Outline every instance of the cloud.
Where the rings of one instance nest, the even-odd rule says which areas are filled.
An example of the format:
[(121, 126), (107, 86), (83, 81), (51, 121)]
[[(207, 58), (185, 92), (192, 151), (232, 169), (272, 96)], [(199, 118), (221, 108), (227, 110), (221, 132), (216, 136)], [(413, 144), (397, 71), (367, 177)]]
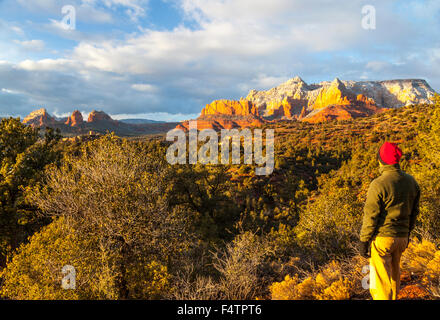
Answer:
[[(333, 2), (325, 1), (289, 1), (277, 0), (269, 2), (258, 0), (182, 0), (181, 5), (187, 19), (194, 19), (200, 24), (197, 29), (181, 26), (170, 31), (145, 30), (142, 35), (130, 37), (123, 41), (107, 41), (91, 43), (81, 43), (75, 48), (73, 56), (87, 67), (109, 72), (165, 76), (172, 73), (178, 76), (190, 75), (201, 77), (209, 73), (221, 82), (223, 77), (245, 78), (252, 81), (260, 74), (266, 74), (276, 78), (284, 78), (296, 70), (301, 71), (311, 67), (303, 62), (310, 62), (316, 65), (327, 63), (326, 59), (317, 56), (317, 54), (338, 56), (349, 55), (368, 62), (373, 57), (405, 60), (412, 51), (420, 51), (419, 46), (433, 31), (427, 26), (420, 30), (421, 26), (408, 24), (407, 17), (396, 15), (393, 11), (392, 0), (386, 4), (377, 1), (378, 29), (374, 31), (366, 31), (361, 28), (361, 9), (364, 1), (354, 1), (337, 5)], [(385, 22), (392, 24), (396, 28), (385, 28)], [(424, 37), (418, 37), (422, 31), (426, 33)], [(345, 65), (351, 65), (348, 58)]]
[(70, 71), (75, 68), (75, 62), (71, 60), (65, 59), (43, 59), (38, 61), (30, 60), (25, 60), (19, 63), (18, 66), (21, 69), (29, 71)]
[[(126, 13), (132, 20), (137, 21), (138, 18), (144, 16), (146, 12), (145, 8), (148, 3), (148, 0), (103, 0), (104, 5), (105, 5), (110, 8), (121, 7), (125, 8)], [(90, 0), (87, 2), (97, 2), (94, 0)]]
[[(175, 96), (171, 94), (165, 96), (153, 94), (155, 85), (146, 86), (146, 82), (136, 77), (122, 77), (116, 74), (110, 74), (98, 71), (87, 71), (77, 64), (73, 64), (71, 60), (54, 60), (47, 59), (39, 61), (25, 61), (19, 64), (0, 62), (0, 88), (6, 89), (1, 91), (2, 97), (0, 105), (0, 113), (12, 113), (16, 115), (24, 116), (37, 107), (43, 106), (53, 113), (64, 114), (76, 109), (88, 112), (94, 109), (103, 110), (111, 114), (135, 114), (165, 112), (162, 114), (192, 114), (189, 102), (193, 100), (190, 94), (175, 91), (171, 88), (166, 89), (177, 92)], [(132, 83), (141, 84), (132, 88)]]
[(131, 87), (135, 90), (139, 91), (144, 92), (154, 93), (157, 92), (157, 87), (154, 86), (149, 84), (133, 84)]
[(148, 2), (148, 0), (35, 0), (31, 1), (23, 0), (17, 0), (20, 5), (27, 10), (37, 13), (51, 15), (52, 17), (50, 21), (61, 21), (63, 17), (62, 8), (67, 5), (74, 6), (77, 20), (87, 23), (110, 23), (114, 22), (114, 15), (116, 14), (118, 9), (122, 9), (125, 14), (133, 20), (134, 20), (145, 15)]
[[(96, 34), (74, 39), (79, 41), (72, 50), (56, 59), (26, 59), (16, 64), (0, 64), (0, 87), (23, 93), (22, 99), (14, 101), (23, 105), (27, 103), (43, 104), (50, 110), (63, 114), (78, 108), (86, 112), (99, 107), (112, 114), (160, 114), (168, 117), (172, 114), (197, 114), (205, 104), (215, 99), (226, 98), (236, 99), (247, 94), (250, 89), (269, 89), (296, 75), (300, 76), (308, 83), (336, 78), (349, 80), (403, 78), (426, 78), (435, 89), (440, 89), (440, 45), (437, 34), (440, 21), (431, 18), (440, 8), (434, 1), (424, 1), (433, 12), (429, 15), (417, 1), (369, 1), (375, 5), (377, 14), (377, 30), (364, 30), (361, 26), (363, 0), (354, 0), (348, 2), (291, 0), (176, 0), (172, 3), (179, 7), (184, 17), (182, 23), (171, 31), (140, 28), (138, 32), (127, 33), (118, 38), (106, 39)], [(88, 0), (75, 3), (109, 14), (122, 10), (131, 10), (130, 17), (136, 19), (147, 14), (148, 1), (110, 0), (106, 1)], [(57, 6), (54, 1), (37, 0), (35, 5), (47, 8)]]
[(44, 41), (40, 40), (29, 40), (25, 41), (15, 40), (13, 41), (18, 44), (24, 48), (24, 49), (32, 51), (41, 51), (44, 49), (45, 45)]
[(368, 69), (374, 72), (379, 72), (383, 70), (389, 66), (390, 64), (389, 62), (381, 61), (369, 61), (366, 65), (366, 69)]
[[(185, 0), (181, 5), (187, 16), (191, 16), (201, 24), (196, 30), (188, 27), (180, 26), (170, 31), (161, 31), (147, 30), (139, 36), (130, 37), (124, 41), (106, 41), (99, 43), (82, 43), (74, 49), (74, 57), (84, 62), (86, 66), (112, 72), (125, 72), (143, 74), (154, 74), (172, 71), (177, 72), (190, 68), (194, 70), (201, 69), (207, 64), (217, 67), (219, 72), (227, 71), (229, 66), (235, 70), (237, 65), (245, 66), (249, 58), (253, 60), (270, 58), (275, 55), (290, 52), (293, 56), (298, 52), (310, 52), (342, 49), (356, 41), (360, 27), (357, 18), (347, 17), (338, 21), (339, 13), (330, 20), (326, 15), (331, 13), (322, 10), (323, 14), (314, 23), (302, 24), (294, 19), (289, 20), (286, 12), (291, 6), (289, 1), (276, 1), (275, 5), (266, 1), (193, 1), (189, 2)], [(271, 13), (281, 15), (274, 18)], [(292, 8), (298, 10), (298, 6)]]
[(10, 29), (14, 32), (20, 35), (24, 35), (24, 32), (20, 27), (16, 26), (11, 26)]

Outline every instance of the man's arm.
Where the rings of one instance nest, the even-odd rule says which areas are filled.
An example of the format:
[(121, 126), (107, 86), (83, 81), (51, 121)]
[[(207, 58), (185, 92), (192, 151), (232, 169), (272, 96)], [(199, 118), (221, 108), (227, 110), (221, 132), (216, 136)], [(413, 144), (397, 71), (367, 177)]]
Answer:
[(370, 185), (367, 193), (367, 197), (366, 202), (364, 208), (363, 222), (360, 234), (360, 242), (369, 242), (373, 235), (377, 225), (379, 215), (381, 211), (381, 204), (382, 198), (380, 190), (374, 181)]
[(416, 184), (417, 193), (416, 195), (410, 217), (409, 230), (410, 234), (413, 229), (414, 229), (415, 225), (416, 219), (419, 213), (419, 209), (420, 193), (420, 189), (417, 183)]

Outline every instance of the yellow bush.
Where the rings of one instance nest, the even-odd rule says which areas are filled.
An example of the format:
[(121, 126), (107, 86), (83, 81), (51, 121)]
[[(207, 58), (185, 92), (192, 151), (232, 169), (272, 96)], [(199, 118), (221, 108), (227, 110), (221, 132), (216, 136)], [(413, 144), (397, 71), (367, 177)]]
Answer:
[(401, 262), (401, 266), (403, 270), (417, 274), (421, 275), (425, 273), (428, 263), (433, 259), (436, 252), (435, 244), (431, 242), (426, 240), (422, 240), (422, 242), (414, 241), (410, 243), (408, 247), (404, 252), (402, 256)]
[(300, 282), (296, 274), (293, 278), (287, 275), (283, 281), (274, 283), (270, 287), (271, 294), (272, 296), (272, 300), (311, 300), (315, 299), (316, 282), (313, 278), (309, 277), (304, 280)]
[(336, 261), (332, 261), (327, 265), (325, 267), (316, 277), (316, 281), (317, 285), (321, 288), (326, 288), (330, 286), (334, 281), (338, 280), (341, 276), (341, 271), (340, 266)]
[[(83, 299), (87, 297), (95, 297), (86, 285), (88, 281), (86, 274), (97, 274), (97, 264), (94, 257), (89, 257), (82, 254), (85, 248), (89, 247), (93, 244), (93, 239), (78, 239), (68, 232), (63, 222), (63, 219), (59, 219), (46, 227), (31, 237), (29, 243), (21, 246), (17, 253), (2, 272), (3, 285), (0, 289), (0, 296), (4, 298), (21, 300), (44, 299)], [(73, 265), (76, 270), (76, 290), (65, 290), (61, 288), (61, 282), (63, 277), (62, 268), (66, 265)]]
[(288, 274), (282, 282), (276, 282), (271, 285), (269, 289), (270, 289), (271, 295), (273, 300), (294, 300), (297, 296), (297, 292), (296, 287), (298, 284), (298, 276), (290, 277)]
[(302, 282), (298, 284), (297, 289), (297, 295), (296, 300), (312, 300), (316, 299), (317, 290), (318, 288), (316, 284), (316, 282), (312, 277), (308, 277)]
[(440, 250), (437, 250), (435, 244), (427, 240), (415, 241), (410, 243), (407, 250), (403, 254), (401, 264), (402, 270), (411, 272), (414, 275), (419, 277), (422, 285), (424, 285), (433, 295), (440, 296), (440, 290), (439, 286), (440, 282)]
[(427, 264), (425, 274), (426, 278), (430, 280), (430, 281), (434, 281), (439, 282), (440, 278), (440, 251), (436, 251), (436, 252), (433, 259)]
[(313, 300), (317, 299), (322, 300), (339, 300), (350, 299), (354, 285), (352, 281), (343, 277), (340, 263), (333, 261), (325, 266), (315, 277), (311, 276), (306, 278), (301, 282), (299, 280), (297, 274), (293, 277), (287, 276), (282, 282), (274, 283), (270, 286), (271, 295), (273, 300)]
[(319, 295), (318, 294), (318, 299), (321, 300), (346, 300), (350, 299), (351, 295), (350, 292), (353, 285), (352, 282), (347, 279), (339, 279), (331, 284), (328, 288), (324, 289), (323, 293)]

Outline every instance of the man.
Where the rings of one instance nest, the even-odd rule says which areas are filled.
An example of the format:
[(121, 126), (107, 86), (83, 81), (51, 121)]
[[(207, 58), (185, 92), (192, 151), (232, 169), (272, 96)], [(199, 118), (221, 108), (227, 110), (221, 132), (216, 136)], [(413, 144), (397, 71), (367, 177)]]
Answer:
[(370, 184), (364, 209), (363, 223), (360, 234), (360, 252), (362, 256), (369, 257), (368, 252), (371, 248), (370, 269), (370, 292), (374, 300), (396, 300), (400, 288), (400, 257), (408, 245), (410, 233), (414, 227), (416, 218), (419, 212), (420, 189), (414, 178), (400, 169), (399, 162), (402, 156), (402, 152), (396, 144), (385, 142), (379, 150), (378, 155), (381, 175)]

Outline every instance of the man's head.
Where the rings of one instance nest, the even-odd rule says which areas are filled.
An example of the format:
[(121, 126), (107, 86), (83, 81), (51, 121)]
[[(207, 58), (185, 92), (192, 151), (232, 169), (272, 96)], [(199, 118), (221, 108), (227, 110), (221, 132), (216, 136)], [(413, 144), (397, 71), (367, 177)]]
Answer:
[(402, 152), (400, 148), (395, 143), (385, 142), (380, 148), (378, 152), (378, 159), (381, 165), (389, 165), (398, 164), (402, 156)]

